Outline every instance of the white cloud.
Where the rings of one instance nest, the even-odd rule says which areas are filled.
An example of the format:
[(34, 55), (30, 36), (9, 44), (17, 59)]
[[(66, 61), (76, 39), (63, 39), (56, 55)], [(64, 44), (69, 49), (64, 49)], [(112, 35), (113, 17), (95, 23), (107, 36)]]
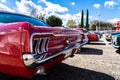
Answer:
[(45, 0), (40, 0), (37, 2), (43, 2), (46, 6), (46, 8), (44, 8), (46, 12), (61, 12), (62, 13), (68, 11), (68, 8), (60, 6), (59, 4), (54, 4)]
[(118, 21), (120, 21), (120, 19), (118, 18), (113, 18), (115, 19), (106, 20), (109, 22), (114, 23)]
[(99, 9), (101, 5), (99, 4), (94, 4), (93, 7)]
[(71, 20), (73, 17), (73, 15), (69, 14), (65, 14), (61, 15), (63, 14), (59, 14), (56, 12), (61, 12), (62, 13), (67, 11), (69, 10), (65, 7), (59, 6), (61, 5), (50, 3), (52, 2), (48, 2), (45, 0), (39, 0), (39, 2), (41, 2), (45, 4), (46, 6), (47, 7), (43, 7), (39, 5), (37, 5), (33, 2), (30, 0), (21, 0), (20, 2), (16, 1), (16, 4), (19, 12), (22, 13), (23, 13), (31, 16), (30, 12), (31, 14), (32, 10), (35, 10), (39, 13), (37, 14), (41, 13), (45, 13), (46, 18), (50, 16), (50, 15), (54, 15), (57, 16), (62, 19), (64, 24), (66, 24), (67, 20)]
[(37, 5), (30, 0), (21, 0), (21, 2), (16, 1), (16, 5), (18, 9), (19, 12), (22, 13), (26, 14), (31, 15), (31, 12), (35, 13), (33, 11), (37, 12), (41, 12), (42, 14), (43, 11), (41, 6), (39, 5)]
[(71, 2), (71, 5), (75, 5), (75, 2)]
[(14, 12), (16, 12), (5, 5), (1, 3), (0, 4), (0, 10), (5, 11)]
[[(31, 14), (30, 14), (33, 10), (37, 11), (38, 14), (43, 13), (44, 14), (45, 13), (46, 18), (50, 16), (50, 15), (54, 15), (62, 19), (63, 23), (63, 25), (66, 25), (66, 22), (69, 20), (75, 20), (77, 24), (79, 21), (80, 23), (81, 16), (81, 12), (77, 13), (78, 14), (73, 14), (65, 13), (63, 13), (68, 11), (68, 8), (60, 6), (59, 4), (54, 4), (45, 0), (39, 0), (39, 2), (41, 2), (45, 4), (47, 6), (45, 7), (35, 4), (32, 0), (22, 0), (20, 1), (16, 1), (16, 6), (17, 6), (15, 10), (17, 11), (15, 11), (12, 9), (11, 9), (5, 5), (3, 4), (5, 3), (0, 3), (0, 10), (8, 11), (20, 13), (26, 14), (31, 16)], [(73, 3), (72, 1), (71, 5), (75, 5), (74, 1)], [(59, 12), (63, 14), (56, 13)], [(91, 16), (88, 17), (91, 18)], [(2, 0), (5, 1), (7, 0)]]
[(5, 3), (6, 3), (6, 0), (1, 0), (0, 2)]
[(39, 2), (44, 2), (45, 4), (46, 0), (40, 0), (37, 2), (41, 3)]
[(57, 4), (53, 4), (49, 2), (46, 3), (47, 8), (45, 8), (46, 11), (51, 12), (64, 12), (68, 11), (68, 9), (64, 7), (61, 7), (61, 6)]
[(119, 4), (114, 1), (106, 1), (104, 4), (105, 7), (111, 8), (112, 6), (112, 8), (116, 5), (117, 5)]

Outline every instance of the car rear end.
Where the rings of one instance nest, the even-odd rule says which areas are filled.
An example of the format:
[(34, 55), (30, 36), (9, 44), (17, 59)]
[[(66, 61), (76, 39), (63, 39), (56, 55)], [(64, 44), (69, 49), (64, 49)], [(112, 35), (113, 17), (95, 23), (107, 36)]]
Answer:
[[(27, 43), (26, 42), (27, 41), (23, 41), (21, 42), (27, 45), (25, 45), (22, 47), (24, 49), (22, 50), (23, 56), (23, 60), (24, 64), (28, 70), (31, 69), (37, 70), (36, 73), (43, 74), (52, 67), (57, 64), (62, 62), (65, 59), (69, 57), (73, 57), (76, 52), (77, 52), (80, 47), (81, 36), (79, 32), (80, 31), (66, 29), (62, 28), (58, 28), (44, 27), (39, 27), (41, 26), (37, 27), (37, 26), (35, 27), (31, 26), (27, 28), (26, 26), (23, 30), (24, 31), (28, 31), (28, 35), (27, 33), (28, 39), (25, 40), (28, 40)], [(26, 47), (30, 47), (26, 50), (25, 49)]]
[(88, 41), (88, 36), (86, 35), (88, 35), (87, 31), (82, 28), (77, 28), (75, 29), (79, 31), (81, 36), (82, 36), (81, 39), (81, 46), (82, 46), (88, 43), (89, 39)]
[[(27, 77), (31, 77), (37, 73), (42, 74), (43, 74), (53, 66), (61, 62), (65, 59), (69, 57), (73, 57), (74, 55), (77, 51), (80, 46), (81, 37), (80, 32), (75, 30), (62, 28), (55, 28), (49, 27), (45, 24), (42, 22), (38, 20), (24, 15), (12, 13), (4, 12), (0, 12), (0, 22), (2, 22), (2, 24), (0, 24), (0, 47), (0, 72), (1, 72), (14, 76)], [(34, 26), (34, 25), (38, 25), (39, 26)]]

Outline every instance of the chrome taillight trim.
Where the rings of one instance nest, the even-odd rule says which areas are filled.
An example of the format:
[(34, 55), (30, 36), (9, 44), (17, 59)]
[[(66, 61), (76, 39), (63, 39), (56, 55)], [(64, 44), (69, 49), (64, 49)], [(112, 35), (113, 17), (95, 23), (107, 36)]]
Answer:
[[(38, 39), (34, 38), (33, 41), (33, 46), (32, 44), (33, 49), (33, 53), (40, 54), (44, 52), (47, 52), (48, 50), (48, 44), (49, 40), (48, 42), (49, 38), (36, 38)], [(36, 41), (37, 41), (37, 42), (36, 43)]]
[[(32, 38), (36, 35), (35, 34), (31, 36), (30, 43), (30, 48), (32, 53), (38, 54), (42, 54), (43, 52), (47, 52), (48, 50), (48, 45), (50, 38), (48, 37), (43, 38), (45, 37), (40, 38), (38, 37), (39, 38), (34, 38), (34, 39)], [(39, 35), (40, 35), (40, 34), (39, 33)], [(44, 33), (44, 35), (45, 35), (45, 34)]]
[[(37, 35), (41, 35), (39, 36), (44, 35), (59, 36), (78, 36), (80, 34), (59, 34), (47, 33), (34, 33), (31, 35), (30, 42), (30, 49), (32, 53), (33, 51), (33, 42), (32, 41), (34, 36)], [(51, 38), (47, 37), (46, 46), (44, 47), (45, 51), (42, 52), (48, 51), (48, 47), (47, 49), (48, 45), (50, 39)], [(46, 38), (46, 37), (45, 36), (45, 38)]]
[(47, 52), (48, 50), (48, 45), (50, 38), (48, 38), (47, 40), (46, 38), (45, 49)]
[(48, 44), (50, 40), (50, 38), (43, 39), (46, 41), (44, 41), (44, 45), (42, 46), (46, 46), (44, 48), (44, 52), (48, 51)]

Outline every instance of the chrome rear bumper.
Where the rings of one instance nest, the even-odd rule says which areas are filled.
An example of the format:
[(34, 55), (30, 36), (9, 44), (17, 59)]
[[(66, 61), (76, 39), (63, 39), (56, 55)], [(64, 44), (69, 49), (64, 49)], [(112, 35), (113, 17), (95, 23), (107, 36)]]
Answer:
[(68, 47), (69, 48), (64, 48), (66, 49), (54, 55), (41, 60), (41, 59), (38, 58), (38, 59), (35, 58), (35, 54), (30, 53), (32, 54), (23, 54), (23, 59), (25, 66), (27, 66), (29, 68), (35, 68), (39, 66), (41, 64), (54, 58), (60, 55), (65, 55), (64, 58), (66, 58), (77, 52), (77, 50), (81, 47), (80, 43), (77, 43), (77, 44), (70, 48)]
[(120, 47), (120, 46), (117, 46), (113, 44), (111, 44), (113, 47), (119, 49)]

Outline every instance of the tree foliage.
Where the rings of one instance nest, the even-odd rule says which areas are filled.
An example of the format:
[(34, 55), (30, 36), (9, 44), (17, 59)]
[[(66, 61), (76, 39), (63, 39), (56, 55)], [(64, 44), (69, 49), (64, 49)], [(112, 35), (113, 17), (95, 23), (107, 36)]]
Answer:
[(86, 17), (86, 29), (89, 30), (89, 12), (87, 8)]
[(76, 22), (73, 20), (67, 20), (69, 21), (65, 24), (69, 27), (72, 28), (76, 28)]
[(31, 16), (43, 21), (46, 22), (45, 17), (46, 15), (37, 11), (36, 9), (32, 9), (30, 13)]
[(83, 29), (84, 25), (84, 11), (82, 9), (81, 18), (81, 22), (80, 27), (82, 27)]
[(52, 15), (47, 18), (49, 19), (46, 19), (47, 24), (48, 24), (53, 27), (58, 26), (62, 26), (62, 20), (60, 18), (53, 15)]
[(45, 18), (45, 14), (39, 13), (41, 14), (37, 14), (36, 17), (36, 18), (45, 22), (46, 21)]
[[(113, 24), (112, 23), (100, 21), (100, 25), (101, 29), (105, 29), (112, 28)], [(94, 21), (90, 22), (90, 29), (92, 30), (96, 30), (96, 26), (99, 26), (99, 21), (97, 20), (92, 20)]]

